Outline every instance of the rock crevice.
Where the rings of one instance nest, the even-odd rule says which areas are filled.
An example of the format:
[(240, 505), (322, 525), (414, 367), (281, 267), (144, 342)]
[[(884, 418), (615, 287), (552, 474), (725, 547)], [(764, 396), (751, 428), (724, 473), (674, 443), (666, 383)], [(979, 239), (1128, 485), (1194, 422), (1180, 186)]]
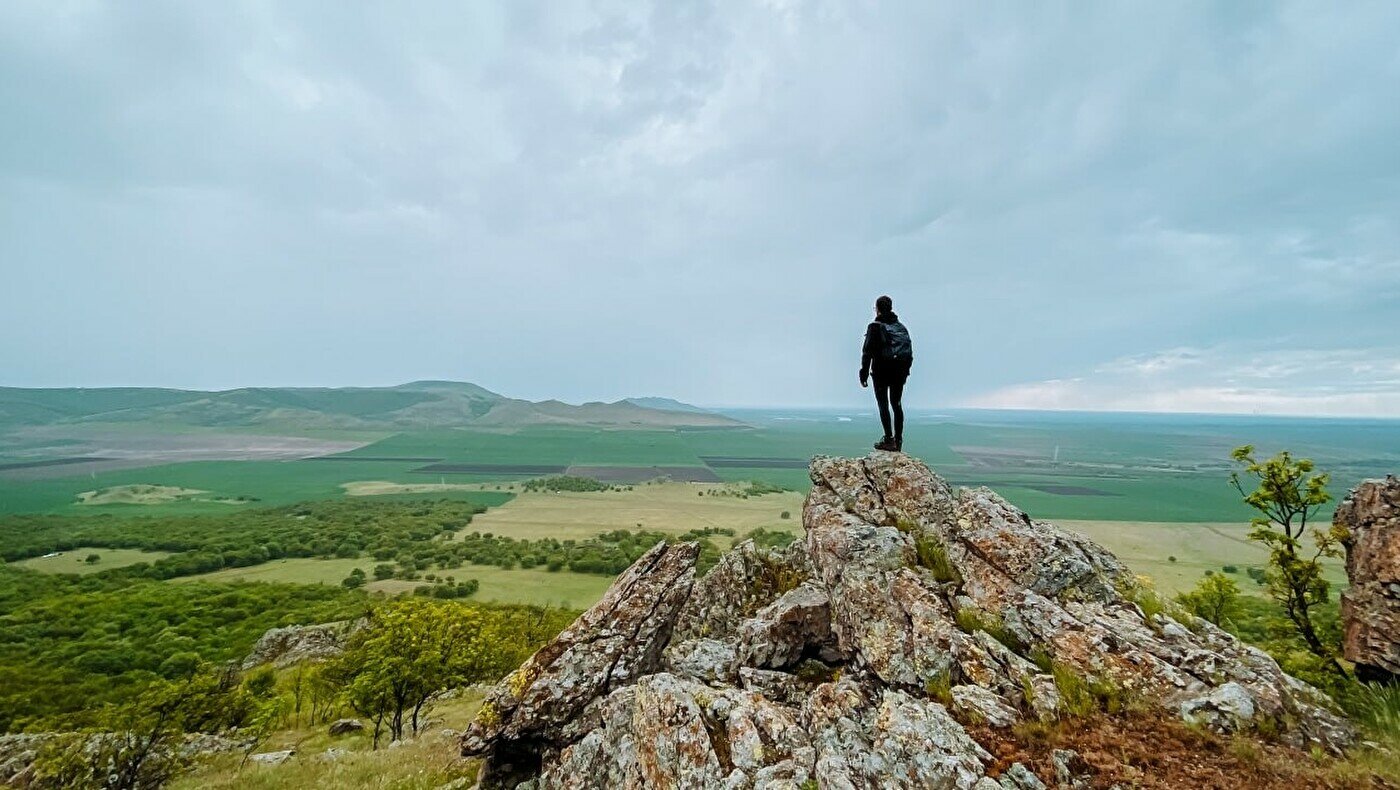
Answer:
[(1264, 726), (1289, 743), (1339, 750), (1352, 739), (1352, 728), (1323, 694), (1283, 673), (1272, 659), (1203, 621), (1143, 610), (1137, 581), (1112, 554), (1085, 538), (1031, 518), (987, 489), (956, 490), (918, 461), (900, 454), (876, 453), (864, 459), (816, 458), (811, 465), (812, 490), (802, 510), (806, 537), (783, 552), (766, 552), (747, 542), (730, 551), (704, 578), (695, 579), (695, 546), (659, 544), (621, 576), (601, 601), (493, 690), (462, 741), (463, 754), (484, 756), (481, 785), (490, 788), (692, 787), (701, 788), (1020, 787), (1025, 769), (991, 777), (992, 759), (963, 726), (1007, 727), (1022, 719), (1068, 715), (1085, 694), (1126, 696), (1223, 733)]

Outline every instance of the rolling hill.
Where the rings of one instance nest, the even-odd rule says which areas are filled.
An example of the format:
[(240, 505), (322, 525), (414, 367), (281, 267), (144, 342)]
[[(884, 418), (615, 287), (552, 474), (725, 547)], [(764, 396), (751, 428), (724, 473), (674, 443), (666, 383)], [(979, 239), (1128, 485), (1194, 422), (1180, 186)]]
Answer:
[(391, 387), (347, 388), (245, 388), (215, 392), (150, 388), (89, 388), (55, 389), (0, 388), (0, 425), (13, 428), (24, 426), (136, 423), (216, 428), (225, 427), (276, 429), (398, 429), (476, 426), (505, 428), (535, 425), (569, 425), (622, 428), (743, 428), (745, 423), (676, 402), (673, 409), (666, 400), (653, 405), (625, 400), (574, 405), (555, 400), (534, 402), (506, 397), (469, 382), (420, 381)]

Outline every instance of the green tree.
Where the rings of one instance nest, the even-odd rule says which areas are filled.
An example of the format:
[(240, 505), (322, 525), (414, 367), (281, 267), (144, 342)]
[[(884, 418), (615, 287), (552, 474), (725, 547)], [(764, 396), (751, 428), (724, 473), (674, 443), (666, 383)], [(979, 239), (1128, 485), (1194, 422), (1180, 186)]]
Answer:
[[(1269, 563), (1264, 572), (1265, 586), (1272, 598), (1279, 604), (1310, 651), (1331, 663), (1340, 674), (1347, 674), (1337, 659), (1335, 645), (1321, 636), (1315, 621), (1314, 610), (1328, 601), (1329, 586), (1322, 574), (1321, 558), (1340, 556), (1338, 537), (1334, 532), (1312, 528), (1313, 546), (1311, 550), (1304, 546), (1303, 536), (1308, 533), (1309, 523), (1332, 498), (1326, 489), (1330, 476), (1324, 473), (1314, 474), (1315, 464), (1309, 459), (1294, 459), (1287, 450), (1263, 461), (1256, 459), (1253, 446), (1245, 445), (1234, 450), (1231, 457), (1244, 468), (1230, 474), (1230, 483), (1260, 515), (1253, 518), (1250, 539), (1264, 544), (1270, 551)], [(1249, 478), (1254, 489), (1248, 492), (1242, 478)]]
[(1201, 617), (1217, 625), (1221, 625), (1233, 616), (1238, 608), (1239, 588), (1233, 579), (1219, 574), (1212, 574), (1204, 577), (1192, 591), (1178, 595), (1176, 600), (1194, 615)]
[(33, 787), (42, 788), (102, 788), (106, 790), (142, 790), (162, 787), (189, 764), (191, 757), (181, 746), (186, 732), (215, 732), (230, 726), (243, 727), (255, 719), (259, 708), (238, 682), (235, 672), (203, 669), (191, 677), (175, 682), (158, 682), (146, 688), (141, 698), (131, 705), (109, 708), (93, 730), (69, 734), (45, 745), (35, 759)]
[(385, 727), (393, 740), (401, 740), (407, 727), (417, 734), (423, 708), (445, 691), (476, 681), (497, 678), (520, 658), (519, 636), (503, 626), (503, 618), (460, 604), (441, 602), (420, 595), (382, 604), (371, 613), (365, 626), (353, 633), (343, 654), (326, 666), (328, 671), (341, 686), (348, 705), (373, 724), (373, 741), (376, 749)]
[(92, 553), (86, 556), (85, 561), (89, 565), (99, 563), (101, 558), (99, 554), (96, 553)]

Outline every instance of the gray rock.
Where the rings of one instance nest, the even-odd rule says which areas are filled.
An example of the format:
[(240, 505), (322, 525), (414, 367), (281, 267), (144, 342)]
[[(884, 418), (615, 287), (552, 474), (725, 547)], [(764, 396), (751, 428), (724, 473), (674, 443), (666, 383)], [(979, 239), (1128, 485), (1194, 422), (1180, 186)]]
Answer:
[(793, 665), (807, 652), (821, 655), (829, 661), (839, 656), (832, 639), (828, 596), (815, 583), (806, 583), (784, 593), (776, 600), (759, 611), (740, 626), (736, 653), (740, 663), (749, 667), (778, 669)]
[(810, 691), (810, 686), (791, 673), (743, 667), (738, 672), (741, 687), (747, 690), (759, 694), (768, 699), (783, 705), (799, 706)]
[(365, 729), (364, 724), (357, 719), (339, 719), (329, 724), (329, 734), (332, 736), (338, 736), (356, 732), (360, 732)]
[(262, 635), (242, 665), (242, 669), (250, 669), (269, 662), (280, 669), (307, 660), (322, 660), (342, 653), (344, 641), (359, 624), (345, 621), (313, 625), (295, 625), (270, 629)]
[(1246, 729), (1256, 716), (1253, 698), (1245, 688), (1237, 683), (1231, 682), (1218, 687), (1206, 695), (1183, 701), (1179, 709), (1181, 717), (1188, 722), (1201, 724), (1217, 732), (1231, 733)]
[(952, 705), (960, 720), (985, 723), (993, 728), (1003, 728), (1011, 726), (1021, 719), (1019, 712), (1003, 698), (988, 689), (973, 685), (960, 685), (951, 687)]
[(253, 762), (264, 765), (280, 765), (293, 757), (296, 753), (295, 749), (260, 753), (251, 755), (249, 759)]
[(1073, 750), (1061, 750), (1057, 749), (1052, 752), (1051, 756), (1056, 775), (1057, 788), (1064, 790), (1076, 790), (1089, 786), (1088, 778), (1074, 769), (1074, 764), (1079, 758), (1079, 754)]
[(1025, 766), (1019, 762), (1013, 764), (1003, 772), (999, 778), (999, 785), (1006, 790), (1047, 790), (1046, 785), (1032, 772)]
[(737, 661), (734, 644), (701, 637), (672, 645), (664, 652), (663, 665), (670, 672), (707, 683), (732, 683), (736, 677)]

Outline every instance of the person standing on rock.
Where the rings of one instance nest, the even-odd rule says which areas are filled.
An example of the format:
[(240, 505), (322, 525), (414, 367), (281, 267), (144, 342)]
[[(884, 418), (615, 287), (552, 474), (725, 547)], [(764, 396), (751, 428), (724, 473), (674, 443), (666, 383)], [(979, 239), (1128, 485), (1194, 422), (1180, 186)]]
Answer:
[(864, 340), (859, 378), (862, 387), (868, 387), (870, 378), (874, 380), (875, 395), (884, 432), (883, 438), (874, 445), (875, 449), (898, 452), (902, 450), (904, 416), (901, 402), (903, 390), (912, 366), (912, 345), (909, 333), (893, 311), (891, 296), (879, 296), (875, 303), (875, 320), (868, 325)]

